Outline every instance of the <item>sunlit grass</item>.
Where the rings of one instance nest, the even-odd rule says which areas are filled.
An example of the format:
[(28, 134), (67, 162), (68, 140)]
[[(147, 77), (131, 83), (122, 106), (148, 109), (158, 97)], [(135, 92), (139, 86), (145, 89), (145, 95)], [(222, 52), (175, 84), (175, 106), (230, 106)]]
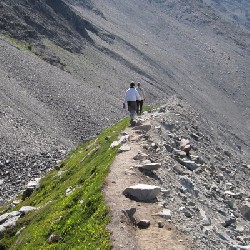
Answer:
[[(12, 210), (17, 210), (24, 206), (35, 206), (38, 210), (30, 212), (19, 220), (18, 224), (14, 229), (8, 230), (3, 234), (0, 240), (0, 249), (84, 249), (110, 249), (109, 231), (105, 230), (110, 219), (107, 206), (106, 206), (101, 188), (109, 171), (109, 167), (117, 153), (117, 148), (110, 149), (110, 145), (128, 125), (128, 118), (105, 130), (96, 138), (80, 146), (69, 154), (68, 158), (62, 163), (59, 171), (54, 170), (41, 180), (41, 188)], [(51, 235), (58, 236), (58, 242), (50, 243), (48, 240)], [(20, 234), (16, 234), (20, 229)], [(65, 194), (68, 190), (68, 195)]]

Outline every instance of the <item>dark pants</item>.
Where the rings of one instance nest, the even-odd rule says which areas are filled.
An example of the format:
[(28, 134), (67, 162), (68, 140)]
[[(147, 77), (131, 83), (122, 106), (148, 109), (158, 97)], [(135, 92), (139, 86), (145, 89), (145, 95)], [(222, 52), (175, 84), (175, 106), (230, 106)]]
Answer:
[(135, 101), (137, 102), (137, 111), (136, 109), (137, 114), (141, 114), (142, 112), (143, 104), (143, 100), (138, 101), (140, 100)]
[(137, 103), (134, 101), (129, 101), (127, 102), (128, 108), (129, 113), (130, 111), (130, 117), (132, 121), (135, 117), (136, 112), (137, 108)]

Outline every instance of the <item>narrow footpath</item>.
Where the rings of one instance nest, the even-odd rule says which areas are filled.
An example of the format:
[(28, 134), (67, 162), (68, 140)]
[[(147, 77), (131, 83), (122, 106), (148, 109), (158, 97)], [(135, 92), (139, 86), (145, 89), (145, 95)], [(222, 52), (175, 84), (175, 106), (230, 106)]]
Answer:
[[(144, 149), (150, 141), (147, 140), (147, 130), (154, 127), (153, 121), (150, 118), (150, 114), (148, 113), (139, 117), (137, 121), (137, 126), (133, 127), (128, 127), (122, 134), (122, 141), (120, 151), (110, 168), (110, 173), (106, 181), (104, 189), (106, 200), (112, 216), (112, 220), (108, 228), (112, 233), (111, 237), (113, 244), (113, 249), (117, 250), (120, 249), (132, 250), (136, 249), (145, 250), (158, 250), (162, 249), (167, 250), (180, 250), (193, 249), (189, 246), (192, 245), (188, 238), (177, 230), (169, 218), (159, 215), (162, 211), (164, 207), (158, 200), (158, 196), (154, 201), (148, 202), (136, 201), (126, 197), (122, 192), (127, 188), (134, 185), (141, 184), (160, 186), (159, 181), (153, 174), (158, 171), (152, 171), (153, 177), (142, 171), (138, 165), (148, 160), (150, 156), (146, 154)], [(159, 196), (163, 194), (161, 192)]]

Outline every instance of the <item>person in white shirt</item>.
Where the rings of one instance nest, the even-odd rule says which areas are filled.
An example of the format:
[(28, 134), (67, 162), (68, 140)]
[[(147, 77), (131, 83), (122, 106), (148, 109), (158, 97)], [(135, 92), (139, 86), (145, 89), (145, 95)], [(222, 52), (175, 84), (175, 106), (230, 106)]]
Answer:
[(142, 83), (138, 82), (136, 90), (137, 90), (141, 98), (142, 99), (138, 99), (137, 102), (137, 114), (142, 114), (143, 106), (143, 104), (145, 100), (145, 94), (144, 90), (141, 86), (141, 84)]
[(123, 106), (123, 108), (125, 108), (125, 104), (127, 101), (128, 110), (130, 113), (130, 124), (133, 125), (135, 124), (134, 120), (137, 108), (137, 105), (136, 100), (142, 99), (141, 98), (138, 92), (135, 88), (135, 86), (134, 82), (131, 82), (130, 84), (130, 88), (126, 90)]

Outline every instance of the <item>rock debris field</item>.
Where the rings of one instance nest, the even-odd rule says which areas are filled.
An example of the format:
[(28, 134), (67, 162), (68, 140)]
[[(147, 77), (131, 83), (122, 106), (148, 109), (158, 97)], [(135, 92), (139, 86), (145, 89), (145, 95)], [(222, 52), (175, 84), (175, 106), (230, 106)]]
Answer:
[[(137, 117), (136, 125), (125, 130), (118, 141), (112, 143), (110, 147), (119, 146), (119, 152), (111, 167), (111, 171), (104, 184), (104, 194), (112, 216), (112, 220), (108, 227), (111, 232), (112, 245), (114, 249), (204, 249), (228, 249), (232, 250), (245, 249), (250, 249), (250, 203), (249, 174), (250, 166), (244, 154), (229, 148), (225, 143), (221, 144), (216, 132), (210, 123), (197, 113), (186, 103), (179, 98), (174, 96), (163, 106)], [(22, 207), (19, 211), (5, 212), (0, 217), (0, 231), (3, 232), (6, 228), (15, 226), (17, 220), (35, 207)], [(30, 181), (23, 193), (24, 197), (39, 185), (39, 178)], [(15, 206), (15, 200), (11, 206)]]
[(113, 145), (121, 144), (119, 155), (111, 166), (111, 172), (106, 182), (105, 193), (107, 202), (111, 209), (113, 219), (109, 227), (112, 232), (114, 249), (246, 249), (250, 249), (250, 201), (249, 178), (250, 164), (242, 159), (243, 155), (227, 148), (225, 144), (221, 145), (212, 126), (180, 99), (173, 97), (163, 106), (150, 112), (146, 112), (137, 118), (137, 125), (125, 130), (119, 142), (114, 143)]

